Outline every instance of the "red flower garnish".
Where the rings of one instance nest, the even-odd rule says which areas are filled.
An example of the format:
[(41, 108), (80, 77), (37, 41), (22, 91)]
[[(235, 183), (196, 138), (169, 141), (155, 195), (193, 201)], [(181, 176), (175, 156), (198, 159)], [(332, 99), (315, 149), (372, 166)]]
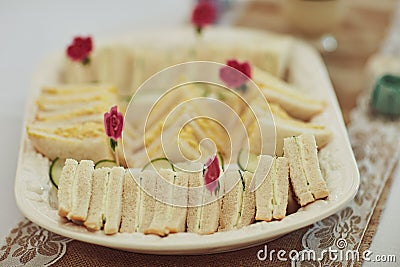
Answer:
[(207, 189), (211, 192), (216, 192), (219, 186), (219, 182), (218, 179), (220, 175), (220, 169), (218, 157), (215, 154), (215, 156), (209, 159), (206, 163), (207, 168), (206, 169), (204, 177), (205, 184)]
[(92, 39), (90, 36), (85, 38), (83, 37), (79, 37), (79, 36), (74, 38), (72, 44), (68, 46), (67, 50), (66, 51), (67, 55), (71, 60), (75, 61), (79, 61), (83, 63), (84, 64), (88, 64), (90, 60), (89, 56), (93, 48)]
[(191, 21), (196, 27), (196, 29), (199, 34), (201, 33), (203, 27), (214, 22), (216, 18), (216, 10), (215, 6), (210, 2), (212, 1), (200, 1), (195, 7), (192, 13)]
[[(219, 76), (221, 80), (225, 82), (227, 86), (235, 88), (238, 88), (245, 84), (246, 81), (250, 78), (251, 78), (251, 68), (250, 64), (246, 61), (247, 62), (239, 63), (237, 60), (233, 59), (232, 60), (228, 60), (226, 64), (228, 66), (220, 68)], [(239, 73), (236, 71), (232, 69), (233, 68), (241, 72), (241, 73)], [(242, 73), (244, 74), (245, 75), (240, 74)]]
[(104, 124), (106, 135), (115, 141), (116, 141), (121, 137), (124, 121), (123, 114), (117, 111), (117, 106), (113, 106), (110, 110), (110, 112), (106, 112), (104, 115)]

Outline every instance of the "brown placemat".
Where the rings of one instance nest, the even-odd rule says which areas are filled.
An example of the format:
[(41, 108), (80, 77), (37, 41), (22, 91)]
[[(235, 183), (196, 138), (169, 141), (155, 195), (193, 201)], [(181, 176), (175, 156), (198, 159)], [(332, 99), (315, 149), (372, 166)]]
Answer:
[[(338, 41), (338, 47), (336, 51), (332, 53), (324, 53), (323, 57), (339, 100), (346, 121), (347, 123), (349, 113), (356, 103), (356, 97), (365, 86), (364, 77), (364, 68), (368, 58), (378, 50), (384, 40), (396, 8), (398, 1), (394, 0), (377, 1), (375, 0), (353, 0), (349, 1), (343, 1), (346, 6), (344, 19), (332, 33)], [(283, 15), (283, 3), (286, 1), (276, 0), (260, 0), (258, 1), (251, 1), (245, 5), (243, 10), (239, 15), (235, 23), (236, 25), (298, 35), (299, 33), (295, 30), (290, 28)]]
[[(290, 262), (283, 262), (279, 261), (275, 258), (273, 262), (257, 260), (257, 252), (264, 249), (264, 244), (250, 248), (236, 251), (216, 254), (204, 255), (186, 255), (182, 256), (172, 255), (154, 255), (140, 254), (120, 251), (84, 243), (77, 241), (72, 241), (68, 246), (67, 253), (53, 266), (65, 266), (69, 264), (73, 266), (141, 266), (234, 266), (264, 266), (267, 264), (272, 264), (275, 266), (290, 266)], [(308, 227), (306, 227), (283, 237), (272, 242), (268, 243), (268, 251), (284, 249), (288, 251), (293, 250), (302, 250), (301, 238), (308, 229)]]

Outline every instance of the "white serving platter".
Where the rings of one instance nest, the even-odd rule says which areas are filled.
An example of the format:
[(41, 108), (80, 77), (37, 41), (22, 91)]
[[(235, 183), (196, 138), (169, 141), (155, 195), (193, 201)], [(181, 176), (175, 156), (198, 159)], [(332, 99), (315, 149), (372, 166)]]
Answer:
[[(323, 219), (344, 208), (348, 202), (352, 200), (358, 190), (359, 182), (359, 174), (338, 103), (327, 72), (319, 54), (310, 46), (300, 41), (295, 40), (288, 58), (290, 82), (299, 85), (311, 94), (326, 101), (327, 106), (325, 111), (312, 121), (325, 123), (333, 131), (333, 137), (331, 142), (319, 152), (320, 163), (330, 194), (328, 200), (319, 200), (303, 208), (280, 221), (266, 222), (258, 222), (238, 230), (223, 232), (202, 236), (190, 233), (183, 233), (173, 234), (163, 238), (152, 235), (119, 233), (114, 235), (108, 236), (101, 231), (91, 232), (84, 227), (76, 225), (59, 217), (56, 210), (50, 207), (48, 197), (50, 187), (48, 175), (49, 161), (34, 150), (27, 136), (24, 127), (21, 140), (19, 159), (15, 182), (15, 196), (17, 204), (22, 213), (30, 220), (44, 228), (61, 235), (85, 242), (128, 251), (155, 254), (207, 254), (240, 249), (267, 242)], [(25, 126), (33, 117), (35, 106), (35, 98), (43, 85), (54, 84), (58, 82), (62, 53), (56, 53), (45, 60), (37, 69), (33, 79), (28, 103), (26, 109)], [(251, 35), (253, 31), (240, 30), (229, 28), (225, 29), (212, 29), (216, 35), (227, 33), (238, 38)], [(177, 30), (173, 34), (183, 37), (188, 34), (186, 29)]]

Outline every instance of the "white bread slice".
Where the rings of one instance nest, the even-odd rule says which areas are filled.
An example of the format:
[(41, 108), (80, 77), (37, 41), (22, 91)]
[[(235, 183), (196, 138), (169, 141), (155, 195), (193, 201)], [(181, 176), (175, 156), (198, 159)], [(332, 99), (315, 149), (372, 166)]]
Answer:
[(204, 180), (202, 172), (193, 172), (189, 174), (189, 193), (188, 201), (189, 205), (187, 217), (187, 231), (203, 235), (207, 234), (211, 234), (217, 231), (219, 223), (220, 206), (220, 202), (218, 197), (209, 192), (204, 185)]
[(95, 70), (95, 63), (96, 56), (95, 58), (96, 51), (94, 51), (93, 55), (90, 56), (91, 60), (90, 64), (84, 65), (78, 62), (73, 61), (65, 56), (64, 62), (62, 62), (63, 66), (60, 74), (62, 83), (73, 84), (82, 84), (91, 83), (97, 80)]
[(76, 169), (78, 165), (77, 161), (73, 159), (66, 159), (65, 164), (62, 170), (59, 183), (58, 190), (58, 204), (59, 202), (58, 213), (60, 217), (66, 217), (71, 210), (72, 202), (72, 191), (73, 183), (75, 176)]
[(258, 186), (255, 191), (256, 201), (256, 212), (255, 219), (258, 220), (271, 221), (273, 213), (273, 206), (272, 199), (273, 201), (272, 180), (275, 166), (275, 162), (274, 158), (268, 155), (261, 155), (257, 157), (259, 161), (258, 166), (254, 174), (254, 178)]
[(69, 95), (73, 94), (76, 95), (88, 93), (96, 93), (100, 95), (102, 94), (109, 93), (116, 94), (116, 87), (109, 84), (89, 83), (75, 83), (73, 84), (60, 84), (52, 86), (44, 86), (42, 89), (42, 93), (48, 95)]
[[(287, 159), (282, 157), (272, 158), (272, 164), (270, 168), (266, 169), (261, 167), (260, 171), (256, 170), (255, 176), (264, 176), (264, 180), (256, 191), (256, 220), (270, 221), (273, 219), (281, 219), (285, 217), (288, 203), (289, 177), (288, 179), (289, 169)], [(265, 162), (271, 160), (269, 156), (263, 155), (259, 157), (261, 165), (265, 165)]]
[(72, 203), (71, 210), (67, 216), (69, 220), (81, 221), (85, 221), (87, 218), (92, 189), (92, 178), (94, 169), (94, 165), (93, 161), (89, 160), (81, 160), (79, 164), (76, 169), (75, 176), (73, 183), (72, 190)]
[(140, 173), (137, 169), (135, 170), (128, 170), (125, 172), (124, 179), (122, 198), (121, 224), (120, 228), (120, 232), (124, 232), (131, 233), (136, 231), (136, 217), (137, 207), (138, 197), (137, 199), (139, 188), (136, 182), (139, 179)]
[(327, 197), (329, 194), (325, 181), (323, 177), (320, 169), (317, 151), (317, 147), (315, 139), (313, 135), (309, 134), (304, 134), (298, 137), (299, 141), (301, 154), (303, 161), (304, 171), (306, 176), (309, 183), (309, 188), (315, 199), (319, 199)]
[(253, 75), (253, 79), (260, 88), (265, 97), (270, 102), (279, 104), (290, 115), (295, 118), (306, 121), (310, 120), (314, 116), (322, 112), (326, 105), (324, 101), (319, 100), (307, 95), (307, 94), (294, 86), (283, 81), (267, 72), (263, 71), (256, 67), (252, 67)]
[(220, 220), (220, 230), (230, 230), (235, 229), (240, 217), (242, 202), (243, 189), (243, 185), (239, 171), (235, 170), (225, 172), (223, 179), (225, 192), (224, 196), (222, 200)]
[(277, 157), (279, 158), (275, 158), (276, 172), (276, 176), (273, 177), (273, 189), (274, 199), (273, 214), (273, 218), (278, 220), (283, 219), (286, 215), (287, 208), (288, 204), (289, 186), (289, 167), (287, 158), (281, 157)]
[(105, 206), (105, 221), (104, 230), (105, 234), (113, 234), (117, 233), (120, 227), (121, 217), (121, 209), (122, 203), (121, 205), (123, 185), (123, 180), (125, 172), (124, 168), (120, 167), (113, 167), (109, 175), (109, 180), (107, 186), (107, 190)]
[(173, 187), (175, 172), (170, 169), (161, 169), (157, 174), (156, 189), (156, 194), (157, 200), (156, 200), (154, 209), (155, 211), (151, 223), (148, 228), (144, 230), (144, 234), (153, 234), (161, 236), (165, 236), (169, 234), (169, 230), (167, 229), (166, 225), (168, 221), (172, 206), (171, 205), (172, 196), (173, 192)]
[(66, 109), (61, 109), (49, 111), (38, 111), (35, 117), (36, 121), (41, 121), (56, 122), (82, 116), (88, 116), (96, 114), (105, 113), (111, 105), (102, 103), (89, 102), (82, 105), (80, 105)]
[[(270, 221), (273, 219), (281, 219), (285, 217), (288, 203), (289, 178), (288, 177), (289, 169), (287, 159), (282, 157), (272, 158), (270, 156), (262, 155), (259, 157), (261, 166), (260, 164), (255, 174), (257, 181), (262, 181), (258, 179), (266, 178), (264, 180), (256, 191), (256, 220)], [(272, 165), (268, 163), (272, 159)], [(269, 167), (267, 168), (263, 168), (264, 165)]]
[(100, 113), (85, 116), (73, 117), (66, 119), (58, 121), (36, 121), (28, 126), (28, 128), (43, 129), (61, 127), (71, 127), (77, 124), (87, 123), (89, 122), (100, 123), (104, 123), (104, 113), (102, 112)]
[(156, 187), (157, 173), (149, 170), (145, 170), (140, 174), (139, 182), (140, 190), (138, 190), (139, 197), (138, 198), (139, 201), (137, 205), (138, 207), (136, 220), (137, 226), (137, 231), (142, 232), (149, 227), (152, 221), (154, 215), (155, 209), (155, 205), (156, 201), (154, 197), (156, 191)]
[[(278, 156), (282, 156), (283, 152), (283, 139), (287, 137), (300, 135), (304, 133), (308, 133), (314, 135), (317, 143), (318, 147), (321, 148), (328, 144), (332, 137), (332, 133), (325, 125), (307, 122), (305, 122), (295, 119), (290, 116), (278, 105), (270, 103), (270, 106), (274, 120), (273, 122), (270, 120), (263, 120), (267, 124), (262, 126), (266, 129), (276, 127), (276, 147), (275, 154)], [(255, 122), (249, 127), (250, 135), (251, 151), (255, 153), (259, 152), (261, 148), (261, 139), (259, 138), (260, 134)], [(267, 144), (263, 144), (264, 146)]]
[(189, 174), (186, 172), (177, 172), (174, 181), (174, 185), (172, 197), (172, 202), (173, 206), (170, 209), (168, 220), (166, 224), (166, 228), (168, 229), (170, 233), (185, 232), (187, 213), (188, 190), (188, 186)]
[(86, 220), (84, 224), (88, 229), (96, 231), (101, 229), (103, 225), (104, 208), (105, 198), (106, 200), (107, 186), (110, 170), (112, 169), (108, 168), (101, 168), (99, 169), (95, 169), (93, 175), (92, 188), (92, 192), (89, 205), (88, 215)]
[(45, 117), (51, 115), (58, 115), (62, 112), (66, 113), (73, 110), (77, 110), (87, 103), (91, 103), (91, 106), (95, 107), (98, 106), (103, 105), (104, 107), (105, 103), (110, 106), (114, 103), (108, 103), (104, 101), (94, 100), (86, 100), (82, 102), (72, 103), (56, 104), (49, 102), (51, 103), (40, 103), (37, 101), (39, 113), (39, 116), (41, 116)]
[(252, 182), (253, 176), (253, 174), (247, 171), (245, 171), (242, 175), (245, 184), (241, 209), (241, 214), (236, 226), (239, 229), (245, 226), (249, 225), (254, 222), (255, 214), (255, 205), (256, 207), (255, 198), (255, 192), (251, 190), (250, 186)]
[(284, 139), (284, 156), (289, 160), (290, 175), (290, 179), (293, 190), (300, 205), (304, 206), (312, 202), (317, 199), (327, 197), (328, 195), (328, 191), (320, 170), (317, 154), (317, 149), (314, 136), (309, 134), (304, 134), (297, 137), (289, 137)]
[(43, 92), (37, 97), (36, 104), (38, 105), (39, 109), (43, 108), (48, 105), (53, 106), (58, 109), (60, 105), (61, 106), (73, 104), (83, 104), (87, 102), (97, 101), (97, 102), (101, 101), (106, 103), (113, 102), (116, 97), (115, 92), (110, 91), (108, 92), (97, 91), (85, 92), (78, 92), (75, 94), (50, 94)]
[[(89, 159), (96, 162), (105, 159), (114, 159), (113, 155), (108, 145), (108, 139), (104, 133), (104, 129), (101, 123), (85, 122), (87, 123), (75, 123), (72, 125), (68, 125), (57, 127), (42, 127), (43, 125), (37, 127), (35, 124), (28, 126), (27, 131), (29, 137), (35, 149), (50, 159), (61, 158), (72, 158), (79, 160)], [(66, 136), (69, 132), (72, 135)]]
[(126, 46), (120, 45), (110, 45), (102, 47), (97, 50), (96, 59), (96, 76), (99, 82), (102, 82), (115, 84), (118, 89), (118, 95), (125, 96), (130, 95), (133, 93), (130, 86), (131, 82), (132, 75), (133, 61), (133, 51)]

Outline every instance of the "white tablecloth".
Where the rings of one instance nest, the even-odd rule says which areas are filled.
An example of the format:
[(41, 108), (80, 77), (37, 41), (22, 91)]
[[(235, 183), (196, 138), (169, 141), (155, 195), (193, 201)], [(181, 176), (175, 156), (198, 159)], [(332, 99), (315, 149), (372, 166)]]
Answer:
[[(96, 36), (126, 32), (144, 27), (171, 26), (180, 25), (188, 21), (192, 1), (175, 0), (163, 1), (134, 1), (130, 0), (116, 1), (110, 1), (106, 4), (101, 1), (55, 1), (47, 0), (35, 1), (21, 0), (19, 1), (0, 1), (0, 118), (1, 122), (0, 155), (0, 168), (2, 172), (0, 180), (0, 238), (4, 237), (12, 227), (16, 225), (23, 217), (16, 206), (14, 198), (14, 180), (18, 155), (26, 98), (30, 80), (36, 65), (51, 51), (62, 49), (69, 43), (74, 35), (81, 34), (92, 34)], [(400, 231), (394, 228), (400, 220), (400, 205), (398, 204), (400, 192), (400, 171), (397, 170), (386, 207), (371, 247), (376, 254), (397, 254), (400, 263)]]

